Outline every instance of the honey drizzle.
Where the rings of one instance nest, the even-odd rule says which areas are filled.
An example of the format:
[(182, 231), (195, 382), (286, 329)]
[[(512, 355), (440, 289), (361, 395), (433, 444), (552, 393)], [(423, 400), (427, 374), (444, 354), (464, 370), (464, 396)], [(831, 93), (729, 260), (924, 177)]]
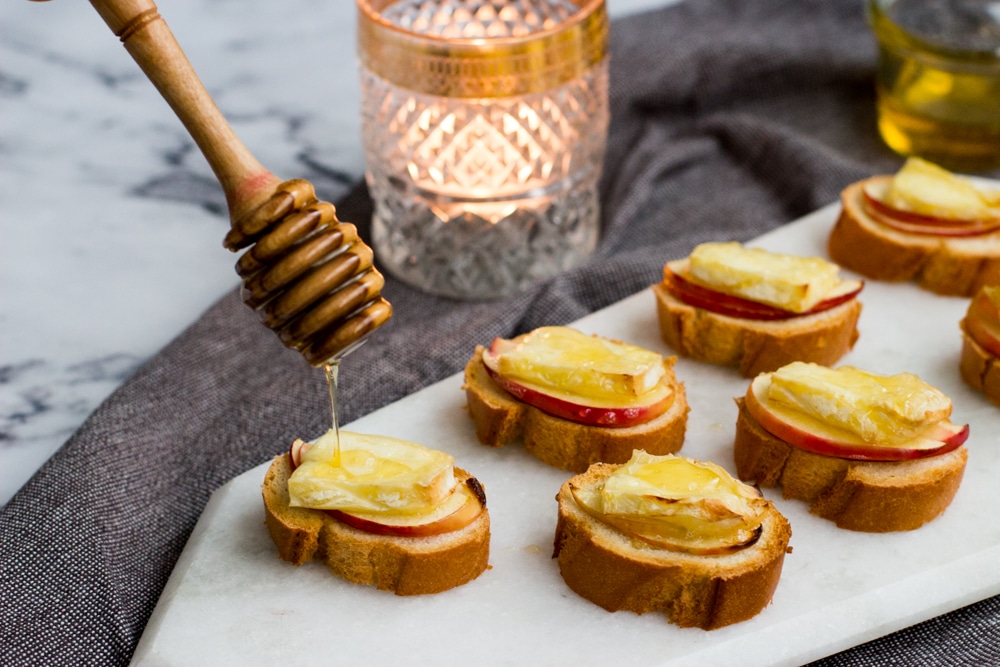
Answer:
[(334, 454), (331, 465), (340, 466), (341, 462), (341, 455), (338, 414), (337, 407), (337, 396), (339, 369), (339, 360), (335, 360), (324, 365), (324, 369), (328, 386), (329, 395), (331, 410), (332, 423), (330, 431), (333, 435), (335, 443)]

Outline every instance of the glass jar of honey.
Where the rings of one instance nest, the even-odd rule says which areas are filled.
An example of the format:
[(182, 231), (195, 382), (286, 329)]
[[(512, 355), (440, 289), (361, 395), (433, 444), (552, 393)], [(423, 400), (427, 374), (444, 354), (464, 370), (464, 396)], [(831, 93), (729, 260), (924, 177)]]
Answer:
[(1000, 0), (867, 0), (868, 18), (878, 41), (877, 102), (878, 129), (887, 145), (902, 156), (915, 155), (956, 170), (977, 171), (1000, 167)]

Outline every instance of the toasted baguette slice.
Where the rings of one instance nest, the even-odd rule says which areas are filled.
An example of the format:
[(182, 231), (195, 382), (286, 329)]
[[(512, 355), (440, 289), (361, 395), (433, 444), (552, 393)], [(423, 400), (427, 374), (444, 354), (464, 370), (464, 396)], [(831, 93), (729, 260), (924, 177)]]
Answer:
[[(444, 534), (424, 537), (407, 537), (376, 535), (344, 524), (323, 511), (289, 506), (288, 481), (292, 467), (287, 453), (274, 458), (262, 485), (266, 525), (282, 559), (296, 565), (315, 560), (324, 562), (333, 573), (352, 583), (368, 585), (400, 595), (413, 595), (438, 593), (473, 580), (487, 568), (490, 537), (490, 519), (485, 507), (479, 517), (465, 528)], [(455, 476), (460, 483), (470, 476), (456, 467)]]
[(577, 594), (609, 611), (625, 610), (640, 613), (662, 610), (673, 624), (710, 630), (752, 618), (769, 604), (778, 583), (791, 532), (788, 522), (769, 502), (758, 541), (735, 552), (717, 555), (694, 555), (657, 548), (628, 535), (586, 513), (577, 503), (571, 490), (574, 485), (585, 488), (598, 483), (610, 475), (619, 465), (595, 464), (585, 473), (575, 476), (563, 484), (557, 496), (558, 514), (554, 550), (564, 582)]
[(922, 288), (941, 295), (972, 296), (983, 284), (1000, 283), (1000, 232), (968, 237), (947, 237), (911, 234), (890, 228), (872, 219), (865, 211), (863, 189), (869, 184), (892, 176), (878, 176), (849, 185), (841, 195), (842, 210), (828, 240), (828, 251), (831, 259), (846, 268), (872, 279), (893, 282), (915, 280)]
[(964, 445), (945, 454), (909, 461), (887, 462), (854, 461), (811, 453), (784, 442), (764, 429), (750, 414), (740, 397), (734, 451), (737, 474), (743, 480), (764, 487), (781, 487), (784, 498), (807, 501), (813, 514), (832, 521), (841, 528), (866, 532), (890, 532), (916, 529), (940, 515), (951, 503), (961, 483), (967, 460), (967, 449)]
[(684, 440), (689, 409), (683, 384), (673, 379), (674, 401), (665, 413), (648, 422), (630, 427), (616, 428), (585, 425), (552, 416), (514, 397), (499, 387), (490, 377), (482, 359), (483, 346), (478, 346), (465, 368), (463, 388), (466, 392), (468, 412), (475, 424), (477, 437), (482, 444), (497, 448), (516, 441), (522, 441), (526, 451), (547, 464), (572, 472), (583, 472), (594, 462), (625, 463), (631, 458), (634, 449), (643, 449), (653, 455), (671, 454), (680, 450)]
[(1000, 407), (1000, 358), (995, 357), (976, 342), (968, 332), (964, 318), (960, 324), (962, 333), (962, 349), (960, 361), (960, 372), (963, 379), (970, 387), (984, 393), (988, 400)]
[(859, 336), (857, 325), (863, 305), (856, 299), (819, 313), (775, 321), (750, 320), (718, 314), (688, 305), (673, 296), (662, 283), (651, 286), (656, 299), (661, 336), (664, 341), (682, 356), (713, 364), (737, 367), (743, 377), (753, 377), (762, 372), (770, 372), (792, 361), (805, 361), (831, 366), (852, 349)]

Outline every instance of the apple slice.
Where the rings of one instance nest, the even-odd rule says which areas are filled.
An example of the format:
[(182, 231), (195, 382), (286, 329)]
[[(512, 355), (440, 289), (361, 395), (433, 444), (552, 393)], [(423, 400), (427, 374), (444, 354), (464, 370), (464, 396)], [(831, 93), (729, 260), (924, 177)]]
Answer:
[(891, 228), (908, 233), (938, 236), (949, 236), (958, 237), (984, 235), (1000, 229), (1000, 218), (953, 218), (919, 213), (895, 207), (884, 201), (892, 176), (872, 180), (863, 190), (865, 209), (873, 219)]
[(965, 325), (968, 332), (979, 345), (993, 356), (1000, 358), (1000, 286), (986, 286), (977, 293), (971, 301), (965, 319)]
[(745, 400), (746, 407), (752, 417), (766, 430), (779, 439), (801, 449), (822, 455), (853, 460), (876, 461), (899, 461), (923, 458), (943, 454), (959, 447), (968, 439), (969, 425), (958, 426), (946, 419), (936, 423), (921, 435), (897, 445), (883, 445), (867, 442), (849, 431), (826, 424), (808, 415), (775, 403), (768, 399), (768, 390), (771, 378), (769, 374), (761, 374), (751, 382)]
[(624, 428), (648, 422), (665, 413), (674, 402), (674, 392), (672, 386), (665, 382), (639, 399), (620, 405), (591, 401), (582, 397), (532, 385), (503, 377), (487, 365), (486, 370), (492, 380), (501, 388), (516, 398), (553, 416), (586, 425), (614, 428)]
[(289, 450), (289, 455), (291, 463), (291, 468), (293, 472), (300, 464), (303, 456), (312, 446), (312, 443), (307, 442), (297, 437), (291, 444)]
[(857, 296), (863, 288), (863, 282), (858, 280), (844, 280), (834, 291), (808, 311), (800, 313), (787, 310), (724, 293), (695, 283), (686, 277), (686, 259), (669, 262), (664, 268), (664, 286), (678, 299), (691, 306), (722, 315), (744, 319), (767, 321), (785, 320), (826, 311), (849, 301)]
[(610, 339), (590, 335), (565, 327), (544, 327), (510, 340), (498, 338), (483, 352), (481, 358), (488, 374), (495, 384), (519, 400), (554, 416), (582, 424), (605, 427), (627, 427), (647, 422), (666, 412), (673, 403), (675, 388), (671, 364), (656, 352)]
[(425, 512), (402, 514), (355, 512), (348, 512), (340, 510), (326, 510), (331, 516), (348, 525), (372, 534), (409, 537), (421, 537), (437, 535), (458, 530), (467, 526), (477, 519), (485, 508), (485, 494), (480, 483), (473, 477), (468, 477), (463, 484), (457, 485), (454, 491), (445, 501)]

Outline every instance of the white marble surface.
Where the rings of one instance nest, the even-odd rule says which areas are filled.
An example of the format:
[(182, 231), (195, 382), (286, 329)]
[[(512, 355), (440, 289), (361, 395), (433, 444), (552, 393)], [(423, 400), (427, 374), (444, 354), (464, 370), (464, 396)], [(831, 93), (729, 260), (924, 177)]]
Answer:
[[(0, 36), (0, 306), (0, 507), (8, 500), (116, 387), (237, 283), (232, 256), (220, 246), (228, 225), (221, 193), (205, 161), (164, 102), (88, 3), (70, 0), (41, 3), (6, 0)], [(264, 165), (283, 178), (306, 177), (329, 199), (363, 173), (354, 42), (354, 3), (347, 0), (181, 0), (161, 0), (159, 8), (212, 96), (243, 141)], [(665, 4), (671, 0), (607, 0), (612, 17)]]
[[(472, 423), (464, 414), (460, 374), (356, 421), (348, 428), (436, 443), (485, 484), (491, 516), (490, 568), (473, 582), (443, 594), (402, 599), (375, 589), (343, 583), (317, 563), (295, 568), (279, 560), (261, 520), (260, 487), (266, 465), (241, 475), (214, 493), (169, 581), (132, 659), (137, 667), (311, 665), (326, 663), (335, 653), (338, 664), (363, 665), (432, 664), (446, 645), (449, 656), (474, 655), (476, 665), (544, 665), (667, 667), (712, 665), (777, 667), (800, 665), (1000, 592), (1000, 524), (991, 519), (1000, 491), (1000, 411), (962, 382), (957, 370), (960, 343), (957, 324), (968, 300), (931, 295), (910, 284), (868, 283), (862, 295), (861, 338), (843, 361), (883, 374), (913, 371), (954, 398), (954, 421), (970, 424), (969, 464), (956, 498), (943, 515), (916, 531), (877, 535), (847, 531), (808, 513), (805, 502), (783, 500), (775, 489), (764, 489), (792, 525), (791, 547), (772, 604), (754, 619), (710, 632), (669, 626), (660, 614), (609, 613), (573, 594), (561, 580), (550, 552), (556, 516), (553, 496), (568, 474), (540, 464), (518, 447), (490, 448), (477, 444)], [(680, 359), (676, 367), (691, 406), (683, 454), (732, 468), (732, 436), (737, 410), (731, 398), (745, 393), (747, 384), (736, 371)], [(653, 295), (647, 290), (579, 321), (577, 328), (660, 350)], [(760, 239), (759, 244), (774, 251), (821, 255), (838, 209), (833, 204), (794, 225), (786, 226)]]

